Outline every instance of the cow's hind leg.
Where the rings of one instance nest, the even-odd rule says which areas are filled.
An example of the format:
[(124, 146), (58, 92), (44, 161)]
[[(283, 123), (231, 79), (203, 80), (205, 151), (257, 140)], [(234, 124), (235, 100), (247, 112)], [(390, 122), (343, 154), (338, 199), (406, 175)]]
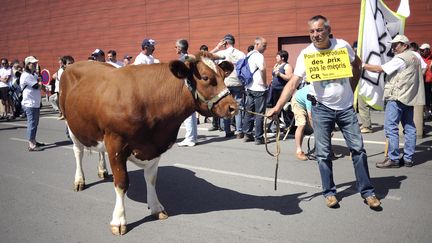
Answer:
[(69, 131), (69, 134), (73, 143), (73, 149), (76, 162), (76, 169), (74, 183), (74, 191), (80, 191), (84, 190), (85, 186), (85, 182), (84, 173), (82, 167), (82, 161), (84, 149), (84, 147), (82, 143), (78, 141), (78, 140), (74, 135), (68, 127)]
[(143, 163), (135, 163), (140, 167), (144, 169), (144, 175), (146, 183), (147, 193), (147, 203), (153, 217), (160, 220), (168, 218), (168, 215), (163, 206), (159, 201), (156, 190), (156, 183), (157, 179), (158, 167), (160, 157), (158, 157), (150, 161), (146, 161)]
[(98, 166), (97, 171), (98, 169), (98, 177), (104, 179), (108, 178), (108, 173), (106, 163), (105, 156), (105, 152), (99, 152), (99, 157)]
[(112, 216), (112, 219), (110, 223), (111, 228), (111, 232), (115, 235), (124, 235), (127, 231), (127, 226), (125, 211), (124, 201), (124, 197), (127, 191), (129, 185), (129, 181), (128, 177), (126, 164), (128, 152), (123, 150), (124, 146), (121, 138), (115, 135), (105, 135), (104, 139), (108, 154), (112, 172), (113, 174), (114, 188), (116, 195), (116, 201)]

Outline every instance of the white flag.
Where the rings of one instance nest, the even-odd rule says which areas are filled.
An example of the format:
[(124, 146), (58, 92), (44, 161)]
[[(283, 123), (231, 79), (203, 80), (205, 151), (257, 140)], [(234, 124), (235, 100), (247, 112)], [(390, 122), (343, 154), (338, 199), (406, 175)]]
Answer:
[[(363, 63), (381, 65), (391, 60), (393, 56), (390, 42), (396, 35), (404, 33), (405, 19), (407, 17), (394, 12), (387, 7), (382, 0), (362, 0), (360, 19), (360, 23), (357, 52)], [(375, 73), (367, 71), (363, 71), (360, 80), (358, 90), (358, 95), (370, 106), (377, 110), (383, 110), (384, 106), (383, 91), (384, 93), (384, 77), (385, 73)], [(407, 0), (402, 0), (404, 5), (401, 4), (400, 9), (409, 15), (409, 6)]]

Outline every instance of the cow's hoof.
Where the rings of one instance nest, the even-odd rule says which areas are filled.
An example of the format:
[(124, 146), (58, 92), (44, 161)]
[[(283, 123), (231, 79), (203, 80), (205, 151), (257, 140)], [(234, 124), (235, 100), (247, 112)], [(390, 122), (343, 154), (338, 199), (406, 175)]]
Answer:
[(127, 230), (127, 229), (126, 225), (115, 226), (111, 225), (111, 231), (113, 235), (122, 235), (126, 234)]
[(109, 178), (108, 172), (106, 171), (102, 172), (98, 172), (98, 177), (102, 179), (106, 179)]
[(85, 182), (77, 182), (79, 183), (74, 183), (74, 191), (80, 191), (84, 190), (85, 186)]
[(158, 213), (157, 213), (153, 215), (152, 215), (155, 219), (159, 220), (163, 220), (168, 218), (168, 215), (166, 211), (162, 211)]

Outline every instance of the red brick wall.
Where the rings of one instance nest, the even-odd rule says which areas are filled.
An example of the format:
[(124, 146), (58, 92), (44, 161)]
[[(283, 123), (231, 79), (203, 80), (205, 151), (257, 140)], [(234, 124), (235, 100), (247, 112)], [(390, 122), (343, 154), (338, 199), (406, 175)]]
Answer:
[[(126, 54), (136, 56), (140, 51), (141, 40), (146, 37), (151, 37), (158, 42), (154, 56), (162, 61), (167, 61), (177, 58), (174, 49), (175, 39), (184, 38), (189, 40), (191, 53), (196, 52), (201, 44), (206, 44), (212, 49), (227, 32), (236, 36), (236, 47), (244, 51), (257, 35), (265, 37), (268, 41), (268, 48), (265, 54), (267, 64), (270, 68), (274, 63), (278, 37), (307, 35), (307, 21), (312, 15), (321, 14), (329, 18), (334, 35), (351, 43), (357, 38), (360, 8), (360, 0), (335, 0), (331, 1), (313, 0), (275, 0), (271, 1), (255, 0), (187, 0), (183, 1), (173, 0), (130, 0), (126, 1), (76, 0), (71, 1), (61, 0), (54, 1), (46, 0), (2, 0), (0, 6), (2, 33), (0, 37), (0, 56), (22, 59), (29, 55), (36, 55), (41, 65), (53, 71), (57, 68), (57, 58), (62, 55), (72, 55), (77, 60), (86, 59), (94, 49), (101, 48), (106, 52), (110, 49), (116, 49), (119, 60)], [(431, 20), (432, 2), (428, 0), (411, 1), (411, 17), (407, 19), (406, 33), (409, 38), (419, 43), (432, 42)], [(393, 11), (397, 9), (400, 0), (384, 0)]]

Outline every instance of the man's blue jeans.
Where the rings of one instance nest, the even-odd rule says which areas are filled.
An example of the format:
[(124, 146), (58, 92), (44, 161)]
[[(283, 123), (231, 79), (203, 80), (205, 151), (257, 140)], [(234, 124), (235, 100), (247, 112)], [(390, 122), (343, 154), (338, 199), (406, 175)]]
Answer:
[(412, 162), (414, 151), (415, 153), (416, 137), (416, 128), (413, 119), (413, 106), (408, 106), (398, 101), (392, 101), (387, 102), (385, 110), (385, 116), (384, 127), (385, 135), (388, 141), (388, 157), (393, 161), (399, 163), (399, 129), (398, 125), (401, 121), (404, 131), (404, 161), (408, 162)]
[[(231, 87), (228, 87), (229, 90), (231, 94), (240, 107), (244, 107), (243, 97), (244, 91), (244, 90), (243, 86), (235, 86)], [(236, 131), (238, 133), (242, 133), (242, 111), (240, 111), (235, 115), (235, 119)], [(231, 131), (231, 118), (229, 119), (223, 119), (224, 125), (224, 130), (226, 134), (230, 133)]]
[[(251, 111), (264, 114), (265, 112), (267, 91), (257, 91), (247, 90), (246, 95), (245, 110)], [(248, 135), (252, 135), (253, 128), (254, 122), (253, 116), (255, 116), (255, 140), (259, 139), (263, 139), (263, 124), (264, 116), (256, 116), (249, 113), (245, 112), (243, 123), (243, 132)]]
[(357, 117), (353, 107), (343, 110), (333, 110), (317, 102), (316, 106), (312, 106), (312, 116), (315, 140), (316, 152), (317, 159), (322, 182), (323, 192), (324, 197), (330, 196), (336, 194), (336, 188), (333, 177), (331, 154), (331, 134), (335, 127), (335, 123), (340, 128), (351, 154), (357, 183), (357, 188), (363, 198), (374, 195), (374, 188), (370, 181), (370, 177), (368, 168), (366, 151), (363, 146), (363, 140), (361, 135)]
[(35, 142), (36, 142), (36, 136), (38, 124), (39, 122), (40, 108), (24, 107), (25, 113), (26, 111), (27, 121), (27, 131), (26, 133), (28, 141)]

